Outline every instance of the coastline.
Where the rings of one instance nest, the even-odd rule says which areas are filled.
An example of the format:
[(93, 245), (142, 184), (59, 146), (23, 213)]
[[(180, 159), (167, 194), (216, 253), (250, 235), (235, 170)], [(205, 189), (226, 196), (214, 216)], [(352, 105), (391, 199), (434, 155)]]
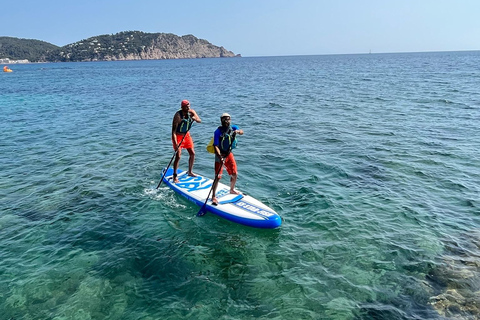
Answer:
[(18, 60), (11, 60), (8, 58), (0, 58), (0, 64), (25, 64), (30, 63), (30, 61), (26, 59)]

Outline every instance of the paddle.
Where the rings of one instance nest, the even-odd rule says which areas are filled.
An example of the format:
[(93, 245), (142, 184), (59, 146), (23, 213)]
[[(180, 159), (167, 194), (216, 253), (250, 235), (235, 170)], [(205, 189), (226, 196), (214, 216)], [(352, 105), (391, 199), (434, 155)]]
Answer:
[(193, 126), (193, 122), (192, 121), (192, 126), (191, 125), (185, 133), (179, 144), (178, 144), (174, 153), (172, 157), (161, 178), (159, 183), (156, 188), (157, 189), (159, 188), (165, 176), (167, 171), (176, 155), (187, 134), (191, 128)]
[[(213, 187), (215, 184), (217, 182), (219, 173), (222, 168), (224, 164), (225, 159), (224, 158), (221, 162), (221, 164), (215, 174), (215, 177), (209, 192), (203, 205), (197, 214), (197, 216), (202, 216), (206, 213), (205, 208), (211, 193), (213, 191)], [(233, 142), (235, 139), (236, 134), (234, 131), (233, 137), (229, 145), (229, 149), (227, 153), (227, 157), (230, 153), (232, 148)]]

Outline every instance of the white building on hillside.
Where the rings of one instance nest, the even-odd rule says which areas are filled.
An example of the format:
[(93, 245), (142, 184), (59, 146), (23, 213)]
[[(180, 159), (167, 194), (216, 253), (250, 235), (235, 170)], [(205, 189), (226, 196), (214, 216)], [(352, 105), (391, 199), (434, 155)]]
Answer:
[(8, 58), (0, 58), (0, 64), (18, 64), (29, 63), (29, 60), (26, 59), (22, 60), (11, 60)]

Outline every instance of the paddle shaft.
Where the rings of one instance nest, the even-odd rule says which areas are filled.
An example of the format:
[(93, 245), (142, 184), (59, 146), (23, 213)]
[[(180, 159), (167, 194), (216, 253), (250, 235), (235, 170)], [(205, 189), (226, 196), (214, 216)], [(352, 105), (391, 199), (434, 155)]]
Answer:
[(166, 173), (172, 162), (177, 154), (178, 151), (186, 136), (190, 129), (193, 125), (193, 122), (191, 127), (186, 131), (184, 135), (177, 147), (175, 151), (173, 156), (172, 157), (161, 178), (159, 183), (156, 188), (157, 189), (159, 188), (162, 182), (164, 177), (165, 177)]

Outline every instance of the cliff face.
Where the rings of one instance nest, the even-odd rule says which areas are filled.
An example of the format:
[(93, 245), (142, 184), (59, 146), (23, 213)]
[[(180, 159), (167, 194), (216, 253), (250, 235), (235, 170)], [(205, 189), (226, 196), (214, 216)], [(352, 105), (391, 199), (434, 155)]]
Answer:
[(140, 54), (141, 59), (170, 59), (193, 58), (225, 57), (234, 57), (235, 55), (233, 52), (229, 51), (222, 47), (215, 46), (205, 40), (199, 39), (191, 35), (180, 37), (166, 37), (163, 35), (159, 35), (156, 39), (152, 41), (151, 45), (147, 47)]
[(157, 33), (145, 33), (137, 31), (124, 32), (113, 35), (105, 35), (94, 37), (65, 46), (46, 56), (46, 61), (98, 61), (131, 60), (172, 59), (196, 58), (233, 57), (238, 56), (222, 47), (218, 47), (203, 39), (199, 39), (192, 35), (188, 35), (179, 37), (173, 34)]

